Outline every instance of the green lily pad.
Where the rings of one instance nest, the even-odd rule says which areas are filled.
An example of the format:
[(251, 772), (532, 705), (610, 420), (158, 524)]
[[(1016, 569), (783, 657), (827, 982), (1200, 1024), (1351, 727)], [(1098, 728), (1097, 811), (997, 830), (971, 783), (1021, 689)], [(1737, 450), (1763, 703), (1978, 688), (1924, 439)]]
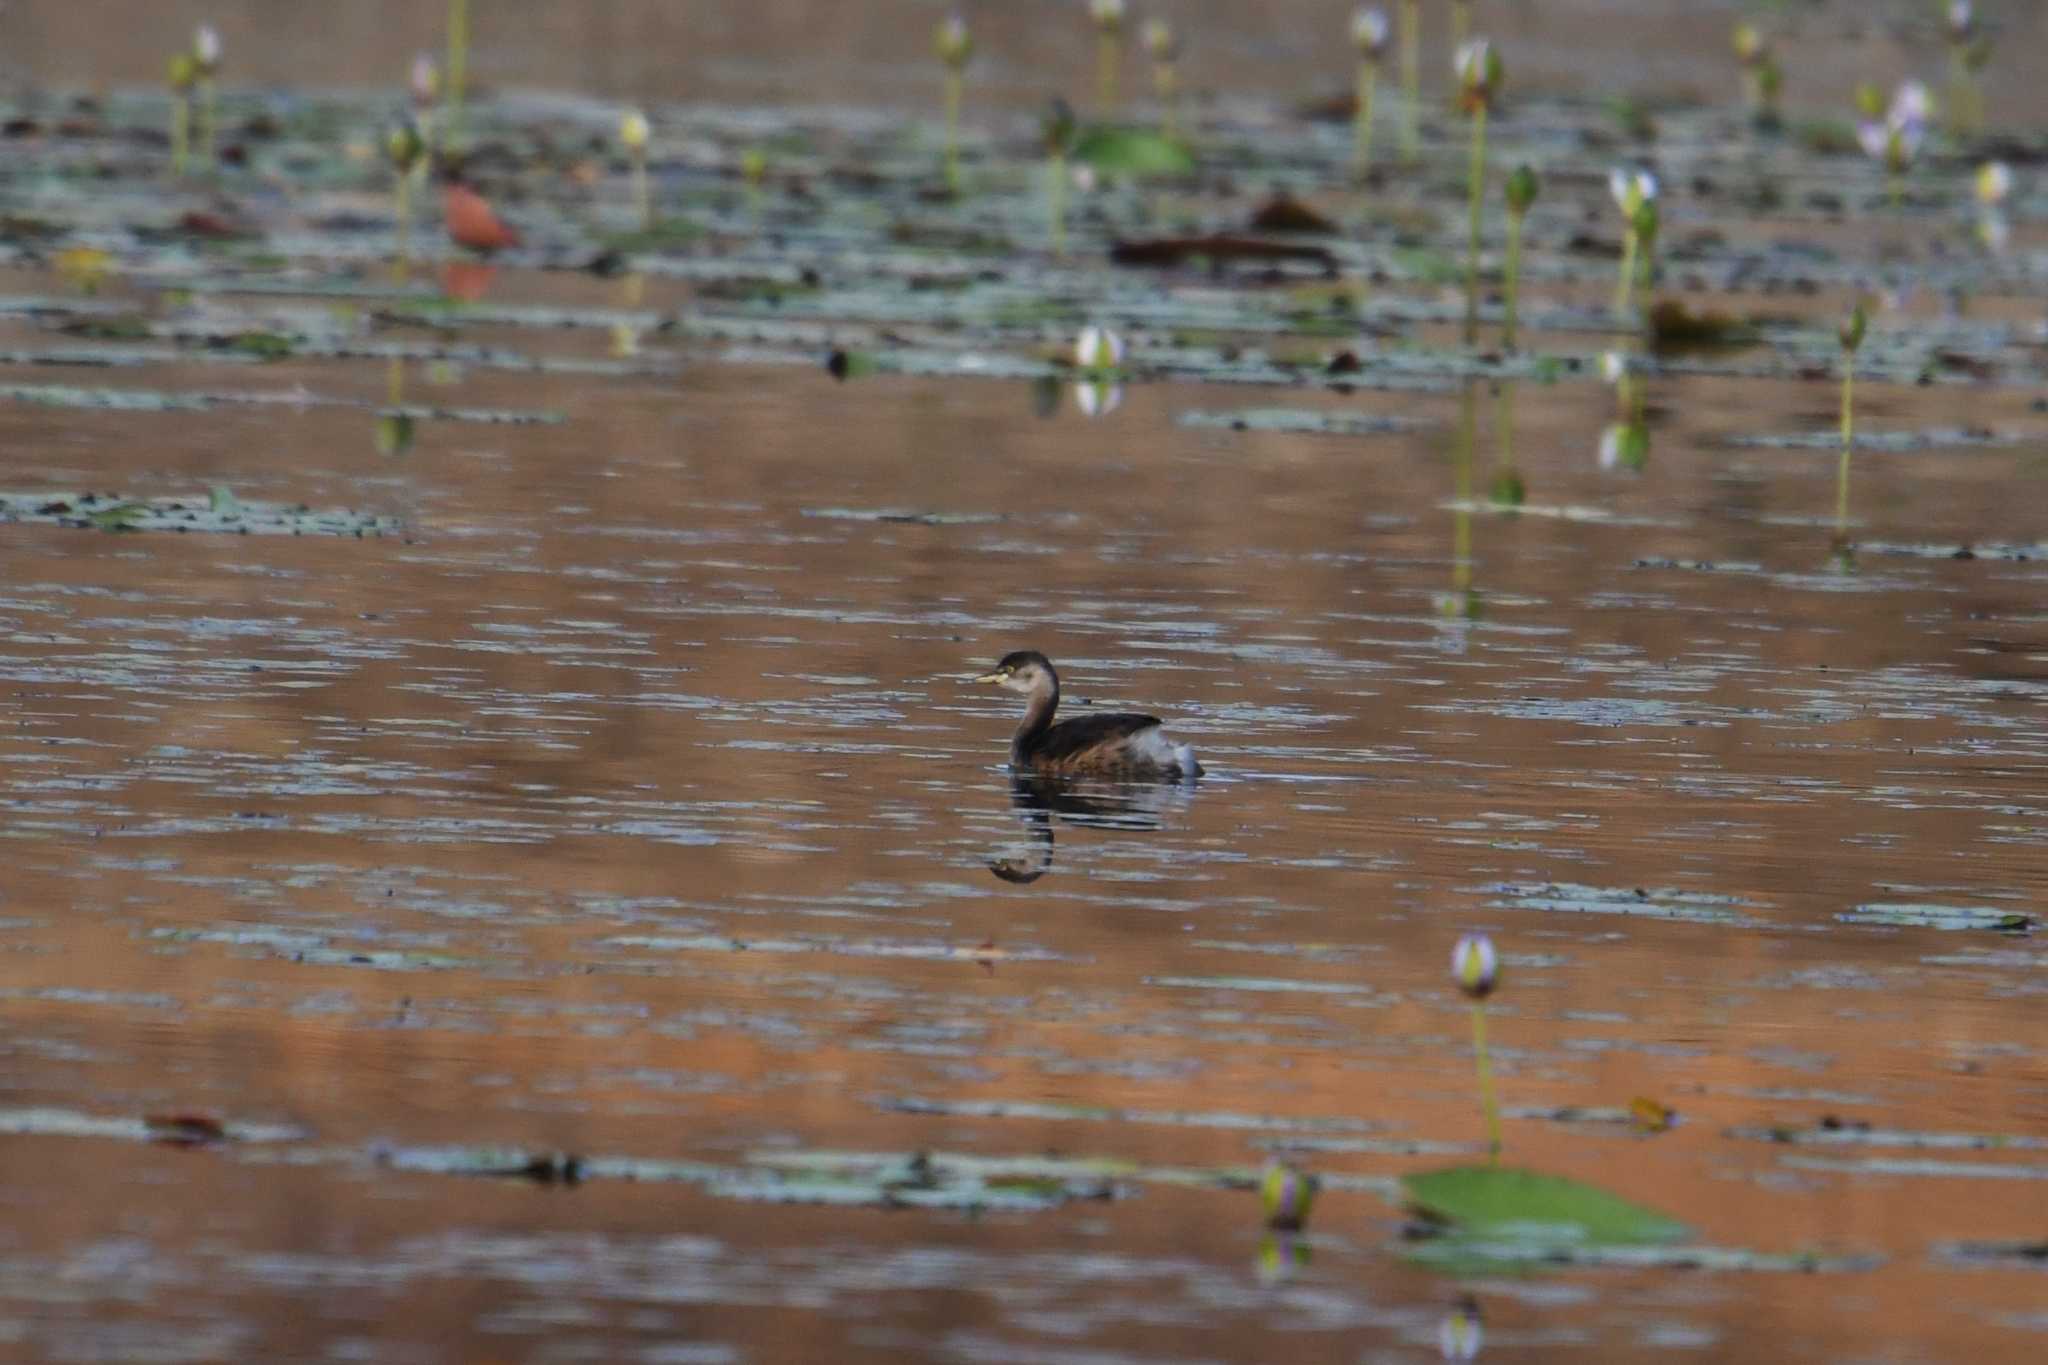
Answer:
[(1154, 130), (1097, 126), (1083, 132), (1072, 153), (1073, 159), (1105, 174), (1139, 176), (1175, 176), (1192, 174), (1195, 169), (1194, 159), (1185, 145)]
[(1600, 1188), (1562, 1177), (1522, 1169), (1491, 1166), (1460, 1166), (1403, 1176), (1402, 1185), (1413, 1207), (1432, 1223), (1443, 1225), (1457, 1238), (1511, 1245), (1622, 1246), (1670, 1243), (1687, 1236), (1686, 1226)]

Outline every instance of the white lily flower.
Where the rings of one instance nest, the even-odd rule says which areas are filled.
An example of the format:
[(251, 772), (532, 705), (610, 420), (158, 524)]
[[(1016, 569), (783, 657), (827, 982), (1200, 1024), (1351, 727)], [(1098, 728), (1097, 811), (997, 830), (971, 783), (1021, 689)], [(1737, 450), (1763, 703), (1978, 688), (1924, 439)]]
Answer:
[(1090, 325), (1083, 328), (1077, 339), (1074, 353), (1077, 366), (1083, 371), (1098, 372), (1115, 369), (1122, 364), (1125, 354), (1125, 344), (1120, 336), (1104, 327)]
[(1391, 25), (1384, 11), (1378, 8), (1362, 7), (1354, 13), (1351, 28), (1352, 39), (1363, 55), (1376, 58), (1384, 52), (1391, 37)]

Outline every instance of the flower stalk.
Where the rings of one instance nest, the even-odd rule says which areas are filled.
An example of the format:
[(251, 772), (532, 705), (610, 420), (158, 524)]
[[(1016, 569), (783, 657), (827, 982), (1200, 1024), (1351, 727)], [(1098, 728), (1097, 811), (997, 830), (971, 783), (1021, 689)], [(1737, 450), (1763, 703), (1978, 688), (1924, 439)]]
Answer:
[(171, 57), (168, 68), (168, 81), (171, 92), (170, 125), (171, 168), (173, 178), (181, 179), (187, 174), (190, 152), (192, 111), (192, 92), (197, 80), (197, 65), (190, 53), (180, 53)]
[(1160, 106), (1162, 135), (1170, 139), (1177, 138), (1179, 130), (1179, 91), (1178, 68), (1180, 49), (1178, 36), (1165, 20), (1154, 18), (1147, 22), (1144, 32), (1144, 43), (1151, 58), (1155, 98)]
[(1505, 290), (1506, 294), (1503, 345), (1509, 351), (1516, 349), (1519, 286), (1524, 222), (1528, 211), (1538, 196), (1541, 184), (1532, 168), (1522, 165), (1509, 176), (1506, 188), (1508, 216)]
[(1376, 89), (1379, 70), (1390, 36), (1390, 27), (1383, 11), (1373, 8), (1361, 8), (1353, 17), (1352, 36), (1360, 56), (1355, 92), (1353, 173), (1362, 178), (1369, 165)]
[(1867, 332), (1868, 321), (1865, 307), (1858, 302), (1839, 326), (1838, 335), (1843, 354), (1840, 424), (1841, 445), (1837, 473), (1836, 531), (1838, 541), (1846, 541), (1849, 502), (1849, 481), (1854, 440), (1853, 406), (1855, 359)]
[(972, 39), (962, 17), (955, 13), (947, 17), (937, 28), (934, 39), (935, 50), (944, 68), (944, 121), (943, 174), (948, 193), (958, 196), (961, 186), (959, 163), (959, 123), (964, 91), (964, 69), (972, 53)]
[(1118, 78), (1122, 60), (1122, 48), (1126, 10), (1125, 0), (1091, 0), (1091, 13), (1098, 31), (1097, 56), (1097, 99), (1100, 112), (1106, 117), (1115, 112), (1118, 96)]
[(198, 121), (200, 156), (208, 167), (216, 166), (218, 111), (217, 77), (222, 48), (217, 32), (209, 25), (201, 25), (196, 31), (192, 56), (196, 72), (199, 98)]
[(620, 138), (631, 159), (635, 215), (642, 231), (652, 230), (654, 218), (649, 180), (648, 149), (651, 130), (646, 116), (640, 110), (631, 110), (621, 117)]
[(1471, 117), (1471, 148), (1469, 174), (1469, 234), (1466, 282), (1465, 344), (1476, 345), (1478, 320), (1478, 281), (1486, 166), (1486, 132), (1489, 111), (1497, 98), (1503, 79), (1503, 63), (1486, 39), (1477, 39), (1459, 48), (1453, 65), (1459, 82), (1461, 105)]
[(1403, 161), (1412, 165), (1419, 157), (1420, 74), (1420, 0), (1402, 0), (1400, 36), (1400, 57), (1404, 98), (1401, 152)]
[(470, 33), (468, 0), (449, 0), (447, 18), (446, 104), (444, 146), (452, 148), (459, 140), (466, 90), (466, 78)]
[(1498, 985), (1498, 958), (1491, 941), (1484, 935), (1466, 935), (1458, 940), (1452, 955), (1453, 976), (1459, 987), (1470, 999), (1476, 1071), (1487, 1129), (1490, 1164), (1498, 1164), (1502, 1143), (1499, 1114), (1486, 1035), (1485, 1001)]

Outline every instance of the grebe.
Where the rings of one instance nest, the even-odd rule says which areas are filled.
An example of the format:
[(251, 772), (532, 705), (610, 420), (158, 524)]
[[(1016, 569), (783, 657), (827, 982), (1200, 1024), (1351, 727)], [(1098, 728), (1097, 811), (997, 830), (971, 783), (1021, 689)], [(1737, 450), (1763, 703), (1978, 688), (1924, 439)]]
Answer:
[(1186, 781), (1199, 776), (1203, 771), (1190, 746), (1170, 741), (1157, 717), (1133, 713), (1095, 714), (1053, 723), (1059, 699), (1059, 679), (1049, 659), (1035, 651), (1019, 651), (1006, 655), (991, 672), (973, 681), (999, 685), (1027, 696), (1026, 711), (1011, 743), (1010, 762), (1014, 769), (1055, 777), (1091, 776), (1130, 781)]

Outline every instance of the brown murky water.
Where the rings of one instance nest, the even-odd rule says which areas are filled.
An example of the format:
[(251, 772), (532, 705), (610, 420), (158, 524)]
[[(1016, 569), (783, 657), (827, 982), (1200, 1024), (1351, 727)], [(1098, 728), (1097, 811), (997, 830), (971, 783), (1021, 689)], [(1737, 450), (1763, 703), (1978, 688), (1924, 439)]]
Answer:
[[(839, 384), (816, 363), (830, 343), (1035, 361), (1057, 336), (951, 327), (870, 288), (922, 270), (914, 245), (822, 262), (821, 297), (777, 305), (658, 275), (636, 286), (516, 259), (488, 285), (499, 319), (434, 328), (339, 313), (346, 332), (448, 348), (402, 367), (406, 401), (431, 408), (403, 459), (377, 453), (386, 362), (357, 353), (233, 365), (218, 347), (53, 337), (52, 313), (5, 308), (5, 383), (269, 397), (194, 411), (105, 411), (0, 401), (8, 492), (351, 508), (369, 535), (110, 532), (32, 518), (0, 526), (0, 1002), (0, 1354), (31, 1361), (1192, 1361), (1437, 1359), (1439, 1323), (1468, 1292), (1484, 1309), (1487, 1359), (2026, 1360), (2042, 1350), (2048, 1099), (2040, 920), (2048, 892), (2048, 553), (2033, 325), (2045, 274), (2023, 223), (2002, 292), (1961, 318), (1923, 290), (1880, 317), (1890, 335), (2009, 326), (1995, 381), (1866, 384), (1865, 430), (1982, 436), (1855, 458), (1852, 572), (1836, 561), (1829, 365), (1676, 364), (1647, 381), (1652, 456), (1633, 476), (1597, 458), (1614, 399), (1582, 366), (1607, 337), (1535, 327), (1572, 369), (1464, 390), (1439, 368), (1415, 391), (1250, 388), (1218, 364), (1141, 376), (1096, 420), (1018, 380), (887, 373)], [(1465, 1008), (1445, 972), (1451, 941), (1479, 928), (1506, 954), (1491, 1030), (1513, 1161), (1598, 1183), (1687, 1222), (1697, 1254), (1635, 1265), (1455, 1279), (1411, 1259), (1393, 1178), (1483, 1153)], [(1195, 787), (1097, 792), (1047, 811), (1001, 769), (1014, 708), (963, 679), (1020, 646), (1060, 663), (1070, 704), (1158, 712), (1211, 769)], [(188, 287), (214, 266), (150, 259), (92, 305), (229, 331), (308, 328), (330, 299)], [(1300, 1262), (1275, 1276), (1248, 1174), (1282, 1153), (1326, 1177)], [(1180, 310), (1135, 339), (1167, 366), (1193, 313), (1273, 290), (1125, 275), (1109, 316)], [(1831, 278), (1805, 293), (1715, 297), (1826, 338), (1846, 289)], [(672, 320), (607, 370), (607, 327), (542, 327), (538, 306)], [(1606, 277), (1538, 249), (1551, 303), (1599, 308)], [(1255, 429), (1280, 409), (1404, 420), (1351, 436)], [(1856, 254), (1870, 229), (1788, 215), (1726, 234), (1807, 234)], [(724, 252), (767, 273), (814, 248), (797, 230)], [(0, 302), (64, 294), (47, 264), (15, 258)], [(1526, 506), (1488, 503), (1509, 427)], [(59, 364), (57, 347), (139, 348), (119, 370)], [(545, 425), (447, 419), (448, 408), (559, 416)], [(1677, 1111), (1669, 1132), (1628, 1122), (1639, 1097)], [(1430, 286), (1395, 281), (1379, 301), (1442, 304)], [(536, 39), (501, 69), (570, 60)], [(16, 6), (55, 36), (71, 10)], [(642, 79), (575, 66), (594, 89)], [(1733, 445), (1810, 433), (1813, 448)]]

